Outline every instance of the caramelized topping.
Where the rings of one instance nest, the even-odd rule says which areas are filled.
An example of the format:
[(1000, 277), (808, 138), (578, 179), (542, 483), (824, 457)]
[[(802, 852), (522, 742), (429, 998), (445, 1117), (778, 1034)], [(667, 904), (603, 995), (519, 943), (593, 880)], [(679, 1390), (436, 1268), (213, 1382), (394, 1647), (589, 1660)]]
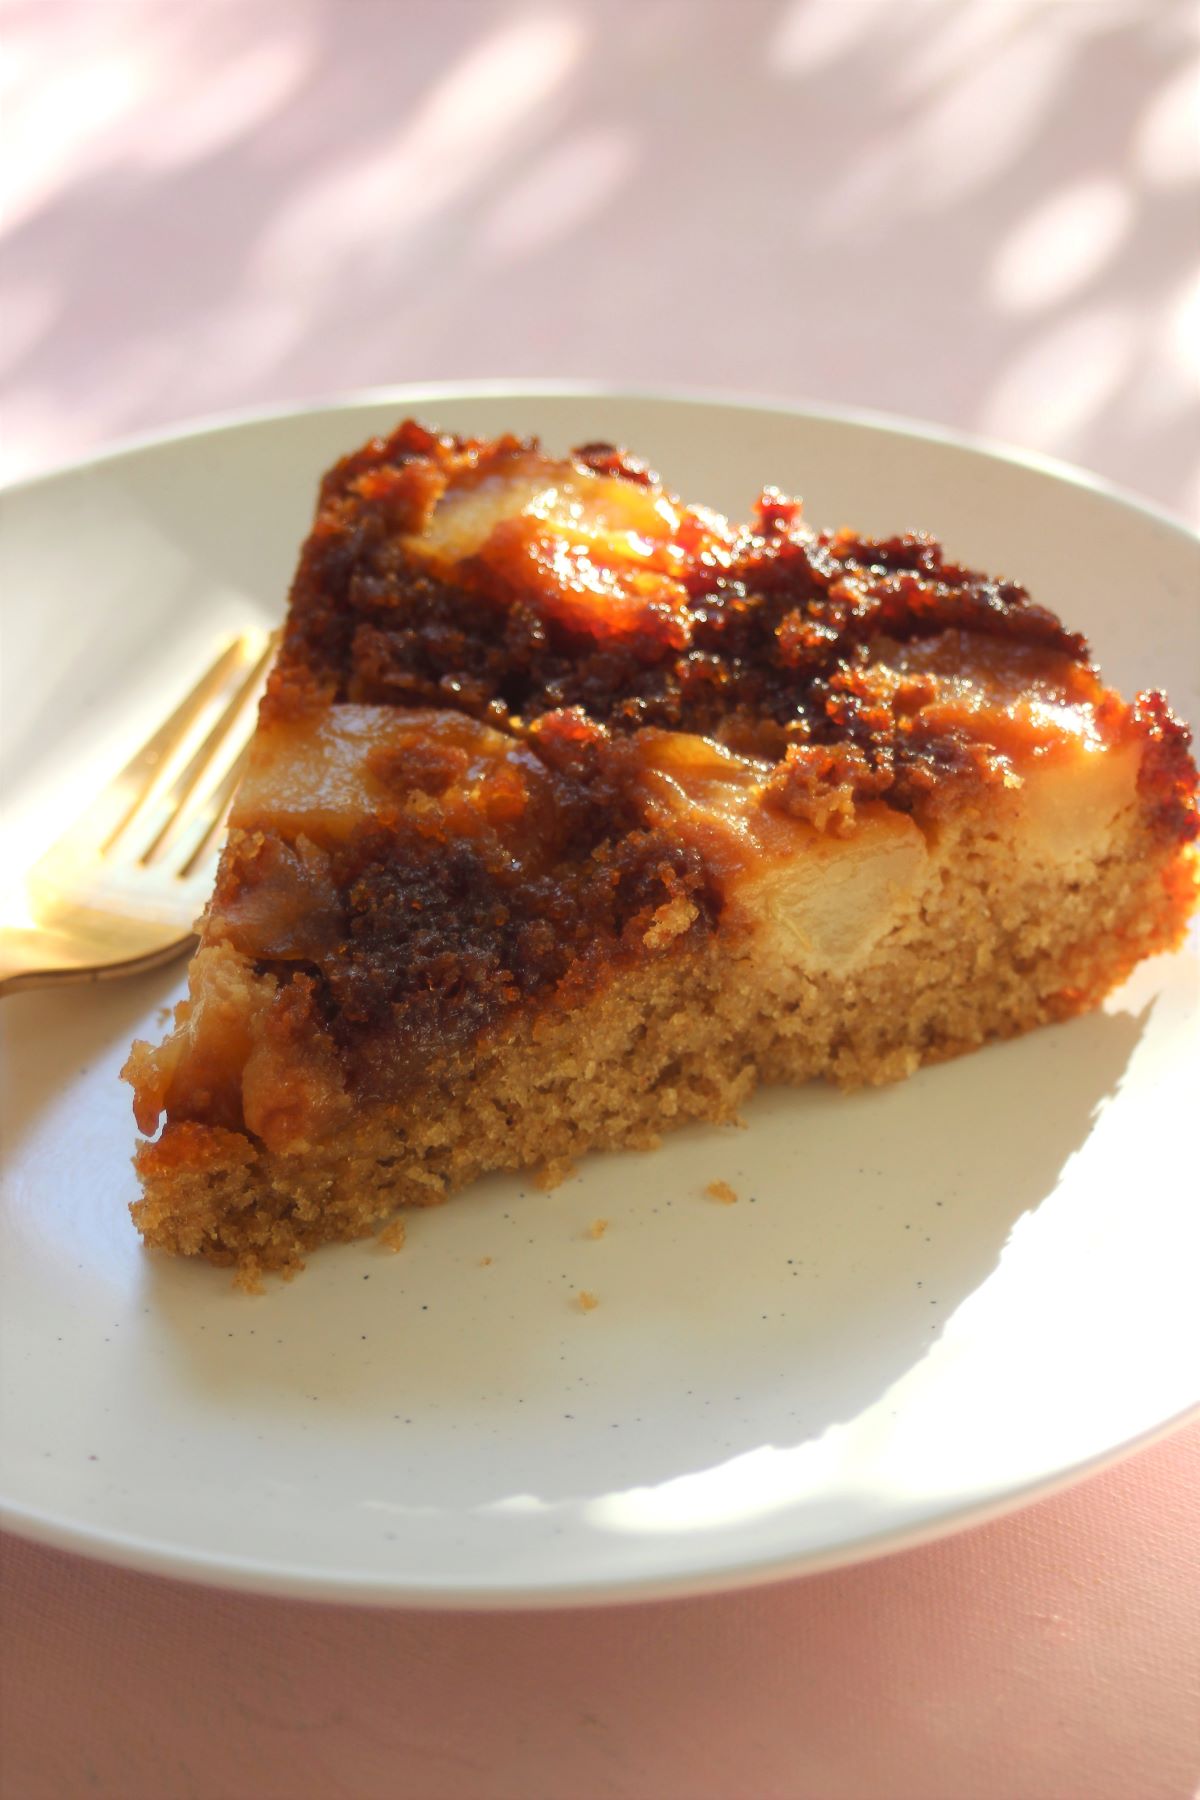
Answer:
[(647, 466), (609, 445), (589, 444), (561, 463), (545, 457), (533, 441), (442, 438), (409, 421), (336, 467), (323, 484), (318, 516), (294, 585), (289, 632), (269, 705), (285, 712), (300, 696), (408, 708), (452, 708), (501, 728), (573, 707), (620, 735), (651, 726), (703, 735), (770, 763), (788, 761), (790, 792), (828, 767), (858, 795), (887, 793), (889, 804), (908, 811), (921, 805), (938, 782), (979, 768), (958, 720), (927, 711), (920, 681), (895, 682), (892, 667), (941, 672), (967, 645), (977, 665), (1041, 686), (1064, 704), (1095, 704), (1102, 691), (1083, 642), (1014, 583), (994, 580), (949, 561), (935, 541), (917, 534), (878, 540), (805, 528), (798, 503), (768, 489), (745, 530), (667, 495)]
[(720, 900), (698, 850), (649, 825), (639, 793), (643, 759), (638, 747), (571, 712), (547, 716), (531, 726), (526, 744), (452, 713), (391, 722), (386, 714), (337, 708), (314, 740), (331, 765), (357, 758), (360, 778), (356, 791), (343, 779), (333, 808), (315, 785), (306, 812), (284, 796), (285, 833), (272, 799), (276, 768), (284, 780), (311, 755), (312, 731), (306, 723), (279, 724), (263, 735), (237, 807), (206, 929), (206, 940), (229, 943), (265, 971), (285, 979), (299, 972), (314, 974), (299, 1003), (353, 1062), (363, 1092), (386, 1092), (397, 1037), (413, 1060), (427, 1066), (534, 996), (577, 996), (603, 972), (713, 924)]

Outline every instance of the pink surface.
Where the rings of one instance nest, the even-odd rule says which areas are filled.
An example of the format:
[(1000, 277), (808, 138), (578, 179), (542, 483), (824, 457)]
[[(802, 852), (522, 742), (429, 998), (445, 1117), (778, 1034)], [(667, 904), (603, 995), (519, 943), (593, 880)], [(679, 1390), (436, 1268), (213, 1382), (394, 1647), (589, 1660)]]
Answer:
[[(12, 475), (199, 412), (411, 379), (535, 374), (694, 384), (893, 409), (1071, 457), (1192, 518), (1200, 516), (1200, 242), (1197, 231), (1199, 15), (1194, 5), (842, 0), (598, 0), (520, 5), (255, 0), (255, 5), (38, 1), (4, 7), (9, 92), (0, 124), (8, 198), (0, 273), (0, 455)], [(1191, 1428), (1066, 1494), (956, 1539), (876, 1564), (737, 1596), (581, 1615), (462, 1618), (360, 1613), (194, 1591), (6, 1541), (0, 1787), (6, 1800), (374, 1796), (762, 1800), (1176, 1800), (1200, 1779), (1200, 1428)]]
[(9, 1549), (7, 1637), (12, 1654), (2, 1713), (6, 1795), (39, 1800), (94, 1793), (119, 1800), (495, 1800), (1049, 1800), (1186, 1800), (1200, 1772), (1200, 1696), (1194, 1652), (1200, 1630), (1200, 1546), (1195, 1517), (1200, 1429), (1189, 1430), (1054, 1500), (918, 1552), (741, 1595), (587, 1613), (463, 1617), (363, 1612), (197, 1591), (20, 1545)]

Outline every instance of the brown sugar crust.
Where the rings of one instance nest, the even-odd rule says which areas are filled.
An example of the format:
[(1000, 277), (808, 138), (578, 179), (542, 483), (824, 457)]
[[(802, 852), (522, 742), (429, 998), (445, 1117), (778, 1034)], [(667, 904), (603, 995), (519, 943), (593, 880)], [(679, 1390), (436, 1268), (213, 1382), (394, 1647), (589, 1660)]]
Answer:
[(561, 574), (561, 529), (533, 518), (508, 517), (462, 558), (431, 560), (413, 547), (447, 493), (569, 468), (625, 484), (632, 505), (661, 494), (655, 474), (630, 454), (607, 445), (584, 445), (566, 466), (543, 456), (535, 440), (476, 440), (440, 435), (407, 420), (390, 437), (373, 440), (328, 473), (291, 593), (288, 631), (264, 717), (337, 701), (456, 710), (503, 730), (574, 708), (616, 738), (648, 726), (699, 734), (791, 770), (780, 793), (825, 782), (913, 813), (939, 789), (987, 773), (997, 747), (929, 688), (929, 672), (962, 676), (965, 663), (999, 670), (1013, 691), (1037, 689), (1051, 703), (1100, 707), (1108, 735), (1132, 729), (1155, 741), (1162, 798), (1178, 830), (1196, 831), (1188, 736), (1159, 695), (1143, 696), (1131, 710), (1105, 692), (1084, 641), (1013, 583), (953, 563), (934, 539), (916, 532), (873, 541), (846, 530), (813, 532), (802, 523), (799, 503), (767, 489), (748, 528), (734, 530), (714, 515), (664, 498), (675, 528), (640, 555), (632, 572), (605, 550), (610, 587), (596, 592), (594, 554)]
[[(871, 541), (847, 531), (810, 531), (801, 522), (799, 504), (767, 490), (749, 527), (735, 531), (705, 510), (669, 504), (675, 529), (639, 553), (635, 570), (619, 567), (596, 605), (595, 558), (563, 575), (558, 530), (531, 516), (506, 519), (466, 556), (434, 564), (412, 547), (447, 491), (560, 470), (531, 440), (442, 437), (408, 421), (334, 467), (323, 483), (317, 517), (292, 588), (289, 625), (271, 704), (285, 705), (314, 688), (323, 699), (458, 709), (498, 726), (574, 706), (618, 733), (651, 726), (706, 735), (775, 761), (791, 743), (857, 747), (874, 779), (886, 776), (895, 806), (914, 805), (940, 771), (959, 766), (955, 735), (922, 731), (881, 692), (871, 670), (888, 646), (958, 631), (1020, 647), (1065, 697), (1095, 698), (1100, 690), (1083, 641), (1012, 582), (995, 580), (950, 561), (935, 540), (917, 533)], [(611, 446), (588, 445), (574, 453), (575, 468), (626, 483), (632, 505), (658, 483), (644, 464)]]
[(359, 1091), (373, 1097), (394, 1087), (398, 1047), (410, 1073), (470, 1042), (505, 1014), (552, 993), (560, 1005), (574, 1005), (613, 969), (643, 956), (645, 940), (679, 923), (697, 936), (712, 928), (720, 908), (719, 894), (698, 850), (648, 826), (634, 799), (640, 759), (632, 742), (616, 740), (575, 713), (559, 713), (537, 720), (521, 743), (453, 715), (423, 715), (402, 743), (372, 757), (373, 774), (392, 795), (348, 833), (326, 835), (313, 823), (293, 842), (273, 829), (270, 815), (235, 828), (219, 874), (206, 931), (295, 989), (294, 1034), (321, 1032), (351, 1069)]

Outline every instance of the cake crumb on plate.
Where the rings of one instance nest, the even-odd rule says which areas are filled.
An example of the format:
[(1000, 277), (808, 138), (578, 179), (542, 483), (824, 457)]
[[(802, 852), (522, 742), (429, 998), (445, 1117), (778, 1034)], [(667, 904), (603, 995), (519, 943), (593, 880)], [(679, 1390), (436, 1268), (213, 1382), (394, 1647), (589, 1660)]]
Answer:
[(735, 1189), (726, 1181), (718, 1179), (708, 1183), (704, 1190), (707, 1196), (725, 1205), (731, 1205), (736, 1203), (739, 1197)]
[(542, 1191), (551, 1191), (575, 1174), (575, 1165), (570, 1158), (565, 1156), (547, 1159), (541, 1166), (534, 1178), (535, 1185)]

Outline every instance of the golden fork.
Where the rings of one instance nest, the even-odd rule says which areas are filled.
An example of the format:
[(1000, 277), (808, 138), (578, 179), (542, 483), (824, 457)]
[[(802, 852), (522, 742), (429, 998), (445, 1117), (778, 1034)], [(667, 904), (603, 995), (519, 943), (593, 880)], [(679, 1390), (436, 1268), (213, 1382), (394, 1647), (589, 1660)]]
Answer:
[(249, 703), (261, 687), (276, 641), (262, 631), (246, 631), (225, 647), (178, 707), (25, 877), (24, 919), (0, 924), (0, 995), (44, 984), (114, 977), (149, 969), (180, 954), (194, 943), (194, 924), (211, 891), (218, 835), (242, 771), (254, 716)]

